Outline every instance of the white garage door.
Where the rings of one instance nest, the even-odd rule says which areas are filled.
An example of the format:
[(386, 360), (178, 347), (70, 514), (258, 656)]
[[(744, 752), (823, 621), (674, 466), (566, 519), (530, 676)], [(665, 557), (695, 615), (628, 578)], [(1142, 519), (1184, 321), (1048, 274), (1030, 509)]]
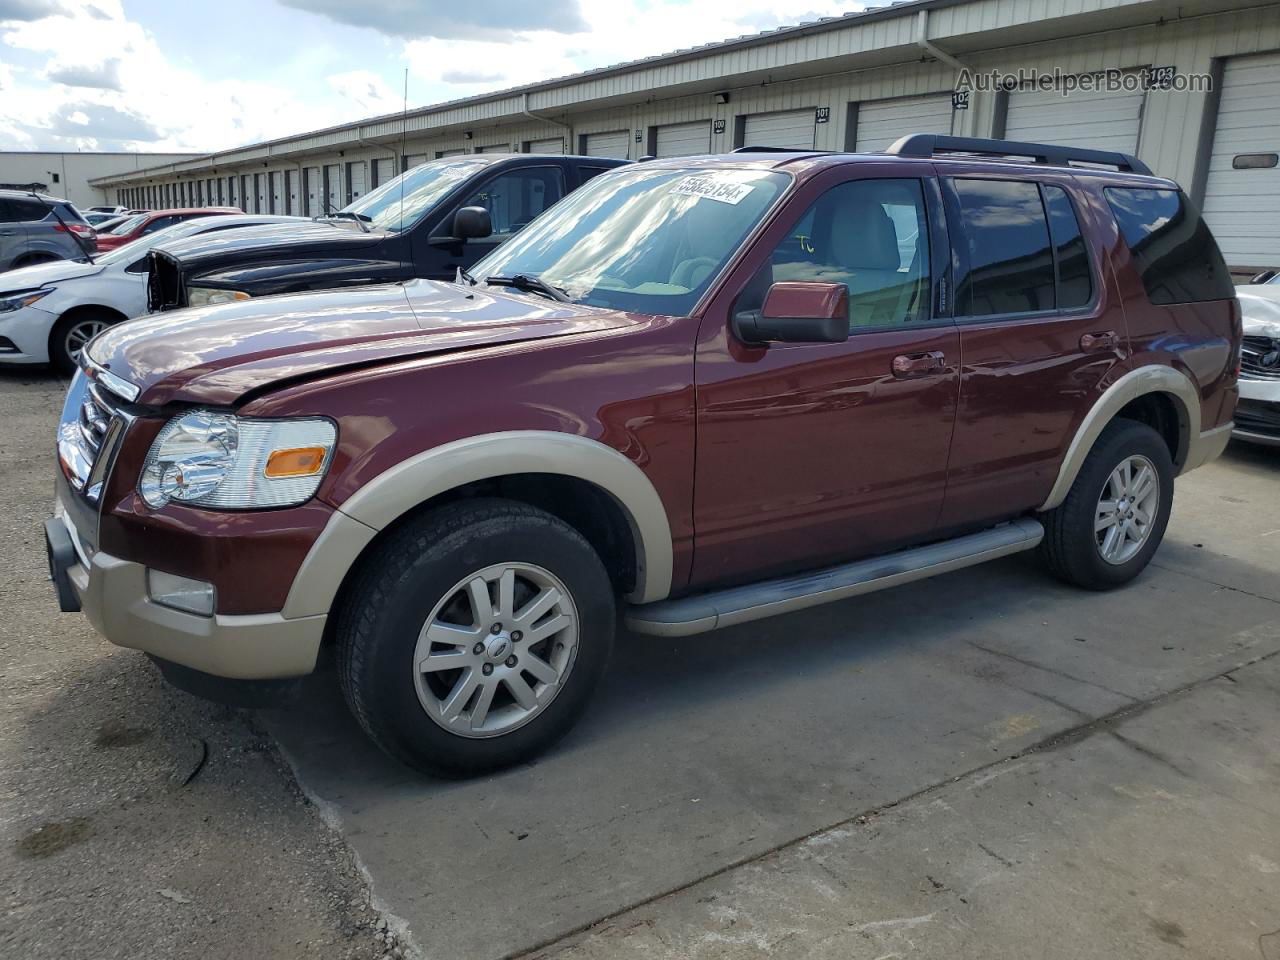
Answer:
[(481, 146), (476, 148), (476, 153), (508, 153), (512, 152), (511, 144), (506, 143)]
[[(1264, 166), (1280, 158), (1280, 53), (1229, 60), (1224, 68), (1220, 104), (1210, 160), (1203, 213), (1230, 266), (1247, 267), (1280, 266), (1280, 166)], [(1236, 170), (1235, 163), (1246, 165)]]
[(372, 182), (371, 187), (375, 188), (385, 183), (395, 176), (392, 158), (377, 158), (372, 161)]
[(462, 148), (458, 148), (454, 149), (450, 149), (438, 151), (436, 153), (436, 158), (441, 158), (460, 155), (463, 155), (466, 151)]
[(706, 154), (710, 152), (710, 121), (705, 120), (688, 123), (658, 126), (656, 136), (656, 156), (660, 158)]
[(587, 156), (605, 157), (627, 159), (630, 135), (628, 130), (588, 134), (585, 137), (585, 152)]
[(761, 146), (808, 150), (815, 146), (815, 109), (807, 109), (746, 116), (744, 127), (743, 146)]
[(307, 216), (317, 216), (323, 213), (323, 205), (321, 201), (322, 193), (322, 175), (320, 167), (309, 167), (304, 169), (304, 206), (303, 213)]
[(1145, 94), (1139, 89), (1131, 92), (1073, 91), (1067, 98), (1056, 91), (1014, 91), (1009, 98), (1005, 137), (1009, 140), (1056, 144), (1085, 148), (1117, 151), (1136, 154)]
[(348, 204), (366, 193), (366, 170), (364, 162), (352, 162), (347, 165), (348, 180), (346, 197)]
[(953, 114), (950, 93), (877, 101), (866, 101), (859, 104), (856, 122), (856, 150), (862, 152), (882, 151), (903, 136), (916, 133), (951, 134)]
[(340, 200), (341, 194), (341, 166), (337, 164), (325, 166), (324, 170), (325, 188), (327, 200), (326, 212), (335, 212), (341, 209), (343, 205)]
[(269, 212), (277, 214), (284, 212), (283, 183), (283, 173), (279, 171), (273, 171), (268, 174), (269, 186)]
[(264, 174), (254, 174), (254, 180), (256, 196), (256, 204), (254, 213), (268, 213), (270, 209), (269, 202), (269, 189), (268, 176)]
[(564, 154), (563, 138), (559, 137), (529, 141), (527, 152), (533, 154)]
[[(409, 169), (421, 164), (427, 162), (428, 158), (427, 154), (414, 154), (412, 155), (405, 155), (404, 159), (405, 169)], [(460, 153), (463, 151), (459, 150), (457, 151), (447, 151), (440, 155), (448, 155), (451, 153)]]

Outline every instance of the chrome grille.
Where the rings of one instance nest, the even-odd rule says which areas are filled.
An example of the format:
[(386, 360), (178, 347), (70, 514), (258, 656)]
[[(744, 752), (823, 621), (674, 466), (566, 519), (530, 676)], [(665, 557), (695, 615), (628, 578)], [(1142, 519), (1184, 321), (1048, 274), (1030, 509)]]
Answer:
[(1241, 375), (1247, 378), (1280, 380), (1280, 340), (1265, 336), (1250, 335), (1244, 337), (1241, 352)]
[(83, 371), (77, 373), (70, 387), (59, 424), (57, 445), (60, 464), (71, 486), (92, 501), (98, 498), (120, 436), (133, 418), (123, 407), (123, 402), (103, 386), (89, 379)]

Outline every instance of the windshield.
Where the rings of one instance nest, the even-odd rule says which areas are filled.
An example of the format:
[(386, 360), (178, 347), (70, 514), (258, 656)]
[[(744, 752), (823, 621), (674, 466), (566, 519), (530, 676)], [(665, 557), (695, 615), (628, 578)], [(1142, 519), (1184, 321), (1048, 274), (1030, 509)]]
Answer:
[(129, 218), (108, 232), (114, 235), (126, 235), (142, 223), (147, 218), (148, 214), (141, 214)]
[(454, 187), (486, 167), (487, 162), (476, 160), (441, 160), (418, 165), (384, 184), (345, 207), (341, 212), (355, 214), (377, 227), (396, 232), (413, 226), (428, 210)]
[(471, 272), (481, 282), (488, 277), (530, 275), (563, 290), (572, 299), (586, 304), (654, 314), (686, 315), (741, 243), (791, 182), (787, 174), (751, 169), (657, 169), (640, 166), (623, 168), (596, 177), (477, 264)]

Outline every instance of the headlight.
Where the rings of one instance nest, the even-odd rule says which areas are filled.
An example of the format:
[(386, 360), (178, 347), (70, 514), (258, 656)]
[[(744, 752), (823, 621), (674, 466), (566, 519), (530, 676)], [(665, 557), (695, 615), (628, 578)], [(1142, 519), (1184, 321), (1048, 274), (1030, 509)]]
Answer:
[(0, 313), (16, 311), (31, 305), (48, 294), (53, 292), (53, 288), (23, 291), (15, 293), (0, 294)]
[(248, 509), (292, 506), (308, 500), (317, 490), (329, 463), (336, 440), (336, 428), (330, 420), (319, 418), (279, 419), (248, 419), (213, 411), (197, 410), (172, 419), (157, 435), (145, 460), (137, 488), (142, 499), (149, 506), (156, 509), (174, 500), (198, 506), (228, 509)]
[(193, 286), (188, 288), (188, 305), (194, 307), (241, 301), (250, 299), (251, 295), (244, 291), (227, 289)]

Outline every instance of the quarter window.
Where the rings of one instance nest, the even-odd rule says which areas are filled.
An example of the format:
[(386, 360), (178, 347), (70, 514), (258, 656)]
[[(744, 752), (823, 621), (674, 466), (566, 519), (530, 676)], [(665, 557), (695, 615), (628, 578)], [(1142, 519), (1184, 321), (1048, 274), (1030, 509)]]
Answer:
[(929, 317), (929, 252), (927, 219), (920, 180), (910, 179), (869, 179), (851, 181), (832, 188), (817, 199), (780, 243), (739, 302), (738, 309), (759, 308), (771, 283), (787, 281), (809, 281), (845, 284), (849, 292), (850, 328), (893, 326)]
[(496, 177), (477, 190), (462, 206), (481, 206), (489, 210), (494, 236), (499, 238), (515, 233), (563, 196), (563, 179), (559, 168), (540, 167), (512, 171)]
[(969, 317), (1047, 311), (1055, 308), (1054, 265), (1048, 226), (1037, 183), (1024, 181), (956, 179), (953, 183), (962, 223), (962, 235), (967, 254), (967, 268), (956, 284), (955, 316)]
[(1167, 189), (1107, 187), (1105, 194), (1152, 304), (1166, 304), (1228, 299), (1234, 296), (1234, 288), (1221, 253), (1208, 228), (1180, 191)]

